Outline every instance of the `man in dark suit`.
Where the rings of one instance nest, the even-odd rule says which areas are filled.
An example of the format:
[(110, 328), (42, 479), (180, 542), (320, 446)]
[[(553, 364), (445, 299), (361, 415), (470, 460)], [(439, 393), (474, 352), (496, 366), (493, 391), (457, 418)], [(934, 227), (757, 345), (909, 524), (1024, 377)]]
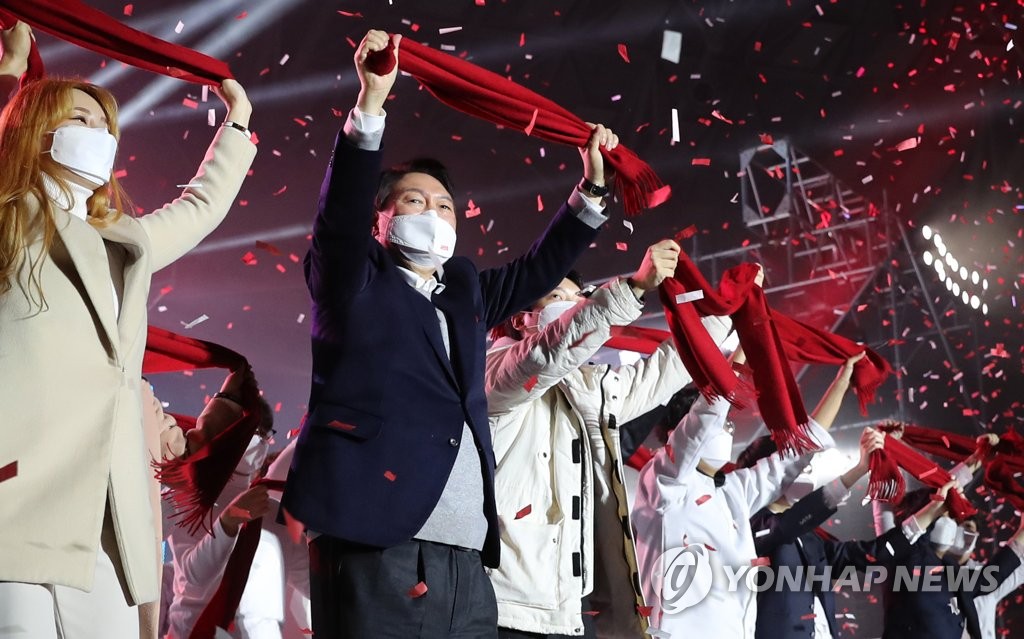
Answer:
[[(918, 588), (913, 573), (902, 581), (898, 579), (887, 584), (889, 588), (885, 600), (885, 619), (883, 639), (914, 639), (921, 637), (940, 639), (961, 639), (965, 631), (973, 639), (982, 639), (975, 599), (992, 592), (1018, 569), (1024, 556), (1024, 521), (1010, 540), (981, 568), (970, 568), (961, 565), (961, 557), (951, 552), (957, 526), (947, 515), (936, 519), (927, 534), (919, 537), (901, 566), (925, 577)], [(930, 526), (921, 522), (922, 531)], [(925, 589), (925, 583), (933, 586)]]
[[(757, 555), (768, 558), (775, 575), (774, 584), (759, 592), (756, 639), (838, 638), (840, 634), (835, 619), (835, 598), (831, 588), (833, 581), (851, 578), (851, 571), (864, 571), (871, 565), (891, 566), (910, 554), (912, 536), (899, 526), (879, 538), (863, 541), (841, 541), (818, 527), (836, 513), (838, 505), (848, 497), (850, 488), (868, 472), (870, 454), (884, 445), (884, 435), (870, 427), (862, 432), (859, 462), (844, 474), (807, 494), (806, 489), (812, 487), (806, 477), (799, 478), (781, 499), (750, 517)], [(775, 448), (769, 437), (757, 440), (738, 459), (737, 466), (755, 463), (759, 457), (774, 453)], [(937, 509), (930, 506), (915, 515), (925, 527), (937, 515)], [(801, 576), (799, 588), (784, 587), (780, 575), (786, 573)], [(812, 475), (822, 475), (816, 467), (817, 459), (811, 462)]]
[[(434, 160), (418, 160), (380, 173), (384, 108), (398, 70), (380, 76), (367, 69), (367, 55), (387, 49), (389, 35), (371, 30), (358, 47), (354, 58), (362, 89), (337, 144), (323, 185), (305, 270), (312, 297), (313, 374), (308, 416), (300, 434), (283, 501), (284, 512), (305, 524), (310, 536), (311, 588), (314, 632), (317, 637), (496, 637), (495, 597), (483, 566), (497, 566), (500, 545), (493, 486), (495, 464), (487, 418), (483, 378), (486, 332), (552, 289), (591, 243), (603, 221), (604, 169), (600, 148), (614, 149), (618, 137), (598, 124), (582, 151), (584, 178), (528, 253), (503, 267), (480, 272), (465, 258), (453, 257), (456, 219), (451, 183), (443, 166)], [(392, 37), (397, 63), (400, 36)]]

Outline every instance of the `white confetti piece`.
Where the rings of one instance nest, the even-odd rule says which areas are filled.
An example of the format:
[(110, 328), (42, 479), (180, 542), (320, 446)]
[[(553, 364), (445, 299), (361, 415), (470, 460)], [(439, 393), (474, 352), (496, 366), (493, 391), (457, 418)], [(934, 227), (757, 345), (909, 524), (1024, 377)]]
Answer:
[(176, 188), (202, 188), (204, 185), (201, 183), (187, 183), (185, 184), (180, 184), (176, 185)]
[(305, 319), (305, 315), (304, 313), (300, 313), (297, 318), (296, 322), (301, 324), (304, 320)]
[(672, 126), (672, 134), (671, 143), (679, 143), (681, 139), (680, 136), (680, 131), (678, 113), (678, 109), (672, 108), (671, 112)]
[(438, 29), (438, 34), (443, 35), (460, 31), (464, 28), (460, 26), (454, 27), (447, 27)]
[(208, 115), (207, 119), (209, 127), (215, 126), (216, 122), (216, 110), (212, 108), (208, 110)]
[(666, 30), (663, 33), (663, 37), (661, 53), (661, 58), (668, 61), (679, 64), (681, 47), (682, 41), (682, 36), (681, 32)]
[(623, 219), (623, 226), (627, 228), (631, 235), (634, 231), (634, 227), (631, 221)]
[(703, 290), (697, 290), (683, 293), (676, 296), (675, 301), (676, 304), (682, 304), (704, 299), (704, 294)]
[(185, 330), (190, 329), (197, 325), (206, 321), (211, 318), (205, 314), (203, 314), (198, 317), (190, 322), (186, 323), (184, 322), (180, 322)]
[(178, 22), (174, 30), (177, 35), (181, 33), (184, 27), (184, 23), (182, 21), (178, 21)]
[(282, 66), (287, 63), (290, 58), (290, 54), (285, 54), (280, 60), (278, 64)]

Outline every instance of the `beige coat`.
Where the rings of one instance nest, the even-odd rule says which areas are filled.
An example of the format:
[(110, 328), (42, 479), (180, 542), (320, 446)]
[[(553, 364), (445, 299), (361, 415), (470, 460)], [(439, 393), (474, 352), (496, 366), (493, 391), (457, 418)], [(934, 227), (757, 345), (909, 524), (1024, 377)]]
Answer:
[[(143, 432), (140, 379), (147, 324), (147, 301), (152, 274), (188, 252), (224, 219), (255, 156), (255, 146), (235, 130), (220, 129), (195, 177), (179, 199), (142, 218), (123, 217), (115, 224), (99, 229), (61, 210), (54, 212), (59, 235), (42, 263), (41, 282), (47, 304), (41, 312), (27, 301), (27, 272), (23, 267), (12, 289), (0, 298), (0, 468), (17, 461), (18, 475), (0, 483), (0, 581), (56, 584), (91, 590), (105, 508), (109, 508), (117, 537), (119, 556), (111, 557), (121, 574), (125, 593), (131, 603), (151, 601), (159, 596), (157, 547), (150, 493), (151, 470)], [(110, 281), (119, 292), (120, 312), (116, 318)], [(41, 241), (29, 245), (30, 260), (39, 254)]]

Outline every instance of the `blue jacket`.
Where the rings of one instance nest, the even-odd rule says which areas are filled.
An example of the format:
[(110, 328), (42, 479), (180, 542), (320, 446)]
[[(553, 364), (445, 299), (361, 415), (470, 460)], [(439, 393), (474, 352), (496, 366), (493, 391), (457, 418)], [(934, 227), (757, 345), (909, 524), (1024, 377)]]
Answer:
[[(865, 541), (839, 541), (823, 531), (814, 530), (837, 511), (825, 502), (823, 488), (819, 488), (780, 515), (763, 509), (751, 517), (751, 528), (755, 535), (755, 546), (758, 556), (770, 558), (772, 569), (787, 565), (794, 574), (797, 567), (803, 566), (805, 571), (812, 566), (818, 576), (829, 566), (833, 579), (838, 579), (849, 566), (863, 572), (869, 565), (885, 564), (889, 566), (905, 557), (910, 551), (910, 546), (899, 526), (879, 538)], [(758, 594), (756, 639), (792, 639), (814, 637), (814, 596), (820, 599), (832, 636), (838, 639), (840, 635), (835, 619), (836, 608), (834, 595), (828, 583), (823, 589), (821, 579), (813, 582), (814, 589), (795, 592), (773, 586)]]
[[(485, 513), (489, 527), (481, 558), (487, 566), (496, 566), (499, 558), (498, 527), (493, 488), (494, 459), (487, 417), (483, 375), (486, 331), (541, 298), (557, 285), (596, 236), (596, 231), (578, 219), (565, 203), (529, 253), (500, 268), (479, 272), (467, 258), (453, 257), (444, 265), (444, 290), (431, 303), (405, 281), (388, 252), (370, 235), (382, 152), (361, 150), (349, 144), (341, 133), (321, 190), (310, 250), (305, 259), (306, 280), (312, 297), (312, 341), (313, 371), (308, 413), (300, 433), (283, 500), (283, 508), (313, 531), (373, 547), (389, 547), (407, 541), (419, 531), (440, 498), (460, 446), (473, 444), (479, 452), (483, 469)], [(451, 342), (451, 358), (446, 353), (434, 305), (446, 314)], [(472, 429), (474, 441), (461, 441), (464, 422)]]
[(897, 592), (891, 583), (885, 598), (885, 623), (883, 639), (915, 639), (921, 637), (932, 639), (960, 639), (965, 627), (970, 637), (980, 639), (981, 633), (974, 601), (976, 597), (993, 591), (1020, 566), (1020, 559), (1010, 547), (1004, 547), (982, 568), (970, 569), (943, 561), (933, 552), (926, 533), (913, 546), (905, 565), (919, 568), (922, 575), (931, 572), (930, 567), (942, 566), (967, 571), (983, 571), (978, 579), (961, 581), (961, 587), (951, 591), (947, 579), (938, 580), (941, 588), (935, 591), (912, 592), (903, 587)]

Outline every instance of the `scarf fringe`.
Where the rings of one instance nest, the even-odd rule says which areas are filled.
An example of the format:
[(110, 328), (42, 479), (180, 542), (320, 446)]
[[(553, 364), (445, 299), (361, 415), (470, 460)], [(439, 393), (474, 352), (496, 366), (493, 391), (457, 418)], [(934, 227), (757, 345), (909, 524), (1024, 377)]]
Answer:
[(821, 445), (812, 438), (809, 422), (803, 422), (796, 425), (796, 429), (775, 429), (769, 428), (772, 439), (775, 443), (780, 453), (789, 456), (799, 456), (819, 450)]

